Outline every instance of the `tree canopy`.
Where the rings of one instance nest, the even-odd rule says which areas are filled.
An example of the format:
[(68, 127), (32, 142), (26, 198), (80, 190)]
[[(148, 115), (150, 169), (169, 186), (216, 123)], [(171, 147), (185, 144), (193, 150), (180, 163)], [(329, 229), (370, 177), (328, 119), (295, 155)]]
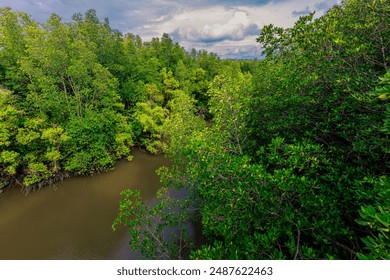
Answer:
[[(389, 132), (389, 39), (390, 7), (388, 1), (362, 0), (349, 0), (331, 9), (323, 16), (315, 19), (313, 14), (301, 17), (293, 27), (284, 29), (271, 25), (265, 26), (257, 40), (262, 46), (265, 59), (252, 62), (252, 66), (237, 63), (225, 64), (222, 71), (213, 78), (204, 97), (195, 96), (196, 100), (206, 102), (209, 116), (207, 124), (195, 115), (190, 118), (185, 114), (176, 114), (174, 122), (168, 120), (164, 125), (171, 143), (166, 151), (175, 164), (169, 171), (165, 168), (160, 171), (164, 186), (186, 188), (191, 194), (182, 203), (182, 213), (190, 212), (192, 218), (200, 222), (204, 241), (200, 246), (193, 246), (188, 257), (195, 259), (390, 259)], [(188, 223), (174, 219), (184, 230)], [(131, 232), (142, 237), (143, 231)], [(127, 196), (123, 201), (135, 201)]]
[[(167, 106), (175, 92), (181, 90), (192, 96), (205, 96), (209, 82), (217, 73), (209, 73), (201, 68), (218, 61), (213, 54), (198, 51), (194, 58), (166, 34), (149, 42), (143, 42), (140, 37), (130, 34), (125, 35), (111, 28), (108, 19), (101, 21), (94, 10), (89, 10), (84, 14), (79, 13), (74, 15), (71, 22), (64, 23), (58, 15), (53, 14), (46, 23), (41, 24), (31, 19), (29, 15), (6, 8), (0, 8), (0, 55), (1, 131), (1, 187), (17, 184), (26, 192), (72, 174), (83, 174), (104, 171), (112, 168), (117, 160), (124, 157), (131, 159), (131, 148), (137, 144), (152, 153), (161, 153), (163, 145), (162, 130), (170, 111)], [(207, 62), (208, 57), (214, 62)], [(177, 80), (181, 78), (182, 86)]]
[[(65, 176), (98, 172), (111, 169), (119, 158), (131, 158), (131, 148), (136, 145), (152, 153), (164, 153), (173, 161), (173, 167), (161, 167), (158, 172), (164, 187), (158, 193), (159, 202), (154, 206), (145, 205), (138, 190), (123, 191), (118, 215), (113, 224), (113, 229), (122, 223), (129, 228), (131, 248), (141, 250), (147, 258), (236, 259), (390, 259), (390, 182), (389, 178), (390, 128), (390, 38), (390, 3), (385, 0), (347, 0), (332, 8), (323, 16), (316, 18), (314, 14), (300, 17), (292, 28), (280, 28), (271, 24), (263, 28), (257, 40), (262, 47), (264, 59), (252, 61), (228, 61), (202, 50), (187, 52), (167, 34), (147, 42), (132, 34), (124, 35), (110, 27), (109, 21), (98, 19), (94, 10), (75, 15), (70, 23), (63, 23), (59, 16), (53, 14), (45, 24), (38, 24), (26, 14), (6, 8), (0, 10), (0, 186), (19, 185), (26, 192)], [(192, 242), (187, 230), (191, 223), (198, 224), (202, 232), (202, 244)], [(169, 196), (169, 188), (176, 188), (188, 194), (182, 200)], [(174, 229), (177, 239), (165, 234), (167, 228)]]

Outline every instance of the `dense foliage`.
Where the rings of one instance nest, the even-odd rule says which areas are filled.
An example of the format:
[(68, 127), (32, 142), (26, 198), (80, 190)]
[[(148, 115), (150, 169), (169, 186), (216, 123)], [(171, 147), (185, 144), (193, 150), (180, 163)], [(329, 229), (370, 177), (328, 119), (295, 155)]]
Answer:
[[(159, 202), (154, 206), (144, 205), (138, 190), (125, 190), (113, 228), (122, 223), (129, 228), (131, 249), (141, 249), (146, 258), (244, 259), (390, 259), (390, 182), (389, 178), (390, 128), (390, 38), (390, 3), (385, 0), (348, 0), (328, 11), (324, 16), (317, 18), (312, 14), (300, 18), (293, 27), (284, 29), (270, 25), (264, 27), (258, 39), (266, 58), (258, 61), (226, 61), (204, 51), (187, 53), (166, 34), (149, 42), (142, 42), (140, 37), (129, 34), (124, 36), (110, 27), (108, 20), (101, 23), (92, 9), (84, 15), (76, 14), (71, 23), (64, 23), (54, 14), (46, 24), (38, 24), (25, 14), (1, 8), (0, 21), (0, 164), (1, 170), (0, 187), (17, 182), (27, 190), (61, 176), (101, 171), (112, 167), (117, 159), (124, 157), (131, 159), (130, 148), (136, 144), (153, 153), (165, 152), (172, 160), (174, 166), (158, 170), (164, 186), (159, 193)], [(198, 223), (202, 233), (202, 242), (194, 243), (187, 229)], [(173, 199), (168, 188), (178, 188), (181, 199)]]
[[(390, 259), (389, 126), (389, 89), (390, 3), (383, 0), (350, 0), (332, 8), (324, 16), (314, 19), (314, 13), (300, 18), (292, 28), (283, 29), (270, 25), (264, 27), (258, 40), (267, 59), (252, 63), (250, 67), (234, 67), (234, 63), (214, 78), (209, 85), (206, 100), (211, 118), (209, 123), (202, 124), (200, 119), (183, 114), (175, 115), (176, 121), (163, 124), (171, 143), (166, 152), (176, 164), (169, 170), (163, 168), (160, 172), (165, 185), (188, 189), (191, 195), (182, 203), (193, 218), (200, 221), (204, 242), (200, 247), (191, 249), (190, 258), (198, 259)], [(147, 234), (133, 222), (133, 244)], [(133, 199), (126, 196), (121, 205), (134, 203)], [(188, 222), (176, 220), (183, 230), (188, 227)], [(152, 248), (158, 258), (159, 244), (153, 244)], [(162, 215), (164, 224), (171, 218)], [(124, 222), (133, 220), (129, 214)]]
[[(70, 23), (63, 23), (60, 17), (53, 14), (45, 24), (39, 24), (24, 13), (12, 11), (8, 8), (0, 8), (0, 150), (0, 188), (17, 184), (26, 192), (58, 179), (72, 175), (99, 172), (111, 168), (118, 159), (125, 157), (131, 160), (131, 146), (138, 145), (153, 153), (160, 153), (163, 147), (162, 126), (169, 114), (168, 103), (178, 90), (204, 101), (209, 81), (217, 74), (216, 65), (220, 61), (215, 55), (202, 51), (188, 53), (166, 34), (149, 42), (142, 42), (141, 37), (130, 34), (124, 35), (111, 28), (108, 20), (100, 21), (92, 9), (83, 14), (75, 14)], [(207, 106), (202, 102), (199, 108)]]

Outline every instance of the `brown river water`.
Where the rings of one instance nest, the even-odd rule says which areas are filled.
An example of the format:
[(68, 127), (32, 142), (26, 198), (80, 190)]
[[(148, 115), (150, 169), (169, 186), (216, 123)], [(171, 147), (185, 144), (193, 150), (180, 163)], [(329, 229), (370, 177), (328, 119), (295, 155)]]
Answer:
[(126, 229), (122, 226), (113, 232), (111, 226), (113, 221), (118, 213), (120, 194), (122, 190), (130, 188), (141, 190), (145, 203), (150, 204), (154, 201), (156, 192), (160, 185), (159, 178), (154, 171), (159, 167), (165, 165), (169, 165), (169, 161), (162, 156), (154, 156), (144, 153), (139, 150), (133, 150), (133, 162), (123, 161), (119, 162), (114, 170), (99, 175), (70, 178), (58, 183), (53, 187), (47, 187), (25, 196), (16, 188), (6, 192), (0, 195), (0, 259), (133, 259), (140, 259), (141, 255), (137, 252), (130, 251), (128, 244), (128, 235)]

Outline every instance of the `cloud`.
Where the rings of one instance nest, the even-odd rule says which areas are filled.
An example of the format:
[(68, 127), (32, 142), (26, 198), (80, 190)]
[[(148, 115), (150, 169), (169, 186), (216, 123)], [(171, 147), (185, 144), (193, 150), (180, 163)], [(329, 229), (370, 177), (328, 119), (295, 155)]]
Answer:
[(298, 17), (302, 16), (307, 15), (310, 13), (310, 10), (308, 6), (303, 10), (298, 11), (294, 10), (292, 13), (293, 18), (294, 17)]
[(214, 44), (211, 48), (216, 50), (212, 52), (217, 53), (220, 57), (225, 58), (235, 59), (239, 58), (240, 59), (251, 59), (260, 57), (261, 49), (260, 45), (256, 41), (256, 36), (253, 36), (241, 41), (237, 44), (237, 42), (229, 41), (220, 42), (216, 44)]
[(193, 48), (200, 50), (204, 49), (209, 52), (216, 53), (219, 57), (223, 58), (236, 59), (238, 58), (243, 59), (248, 59), (259, 58), (261, 53), (261, 47), (256, 41), (256, 36), (250, 36), (240, 41), (234, 41), (228, 40), (210, 43), (199, 42), (195, 42), (183, 41), (181, 44), (185, 49), (190, 50)]
[(102, 19), (108, 17), (112, 27), (124, 33), (131, 33), (139, 35), (146, 41), (156, 37), (160, 37), (164, 33), (171, 34), (172, 38), (187, 49), (195, 48), (217, 53), (221, 58), (256, 57), (260, 56), (259, 46), (256, 42), (256, 38), (264, 25), (271, 24), (282, 27), (289, 27), (293, 25), (297, 16), (316, 10), (316, 17), (320, 16), (334, 5), (340, 3), (340, 0), (191, 0), (146, 0), (140, 1), (118, 0), (0, 0), (0, 7), (9, 6), (15, 10), (26, 12), (39, 22), (44, 23), (53, 12), (62, 17), (64, 22), (70, 22), (73, 14), (79, 12), (83, 13), (90, 9), (95, 9), (98, 17)]
[[(178, 41), (213, 43), (227, 40), (238, 41), (245, 39), (248, 36), (260, 34), (260, 29), (258, 25), (252, 21), (244, 11), (221, 8), (217, 10), (199, 10), (175, 16), (172, 20), (175, 21), (175, 25), (179, 26), (171, 34), (174, 39)], [(198, 20), (200, 16), (210, 19), (205, 21), (201, 21), (196, 24), (195, 21), (188, 25), (188, 18), (192, 17)]]
[(338, 0), (324, 0), (324, 1), (317, 3), (314, 6), (315, 10), (318, 11), (325, 12), (332, 8), (334, 5), (339, 4), (340, 4), (340, 1)]

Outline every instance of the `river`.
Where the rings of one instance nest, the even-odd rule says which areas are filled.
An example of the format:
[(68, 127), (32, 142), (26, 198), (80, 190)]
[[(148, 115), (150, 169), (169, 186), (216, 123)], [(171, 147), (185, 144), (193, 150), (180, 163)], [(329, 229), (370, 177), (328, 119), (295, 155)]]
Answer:
[(126, 230), (122, 225), (114, 233), (111, 228), (112, 223), (118, 213), (118, 209), (121, 191), (128, 188), (140, 189), (145, 203), (152, 204), (160, 184), (159, 179), (154, 170), (163, 165), (169, 165), (169, 161), (162, 156), (154, 156), (144, 153), (139, 150), (133, 150), (133, 162), (119, 161), (114, 170), (98, 175), (69, 178), (51, 187), (47, 187), (25, 196), (16, 188), (6, 192), (0, 195), (0, 259), (141, 259), (139, 252), (131, 252), (128, 245), (128, 235)]

